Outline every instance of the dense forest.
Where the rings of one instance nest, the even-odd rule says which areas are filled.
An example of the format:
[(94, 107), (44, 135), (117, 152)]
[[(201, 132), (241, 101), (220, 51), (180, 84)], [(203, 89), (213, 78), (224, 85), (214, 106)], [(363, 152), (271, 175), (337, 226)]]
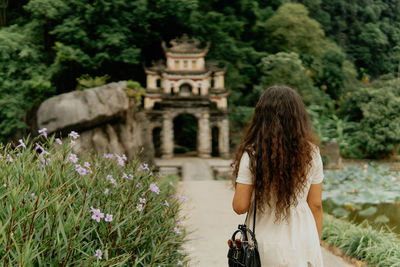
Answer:
[[(226, 85), (230, 91), (231, 124), (235, 132), (245, 126), (252, 113), (252, 108), (263, 90), (276, 83), (284, 83), (298, 90), (308, 107), (315, 130), (322, 142), (337, 140), (344, 156), (377, 158), (390, 156), (397, 153), (400, 140), (400, 84), (397, 78), (400, 73), (400, 0), (307, 0), (297, 1), (275, 0), (268, 1), (256, 0), (75, 0), (0, 0), (0, 141), (9, 141), (29, 132), (29, 115), (40, 102), (53, 95), (76, 90), (80, 77), (109, 77), (108, 81), (135, 80), (145, 85), (144, 65), (163, 58), (161, 42), (170, 40), (186, 33), (204, 43), (211, 42), (208, 59), (216, 61), (227, 67)], [(233, 142), (237, 141), (238, 136), (233, 135)]]

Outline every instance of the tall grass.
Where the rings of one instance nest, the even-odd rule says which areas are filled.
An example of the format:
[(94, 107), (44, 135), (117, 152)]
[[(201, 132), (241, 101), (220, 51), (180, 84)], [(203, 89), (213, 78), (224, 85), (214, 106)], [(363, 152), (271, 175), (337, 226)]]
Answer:
[(359, 225), (355, 225), (350, 223), (333, 217), (329, 215), (324, 215), (324, 222), (322, 235), (322, 239), (326, 241), (329, 244), (340, 249), (345, 254), (351, 257), (362, 261), (372, 266), (383, 267), (396, 267), (400, 266), (400, 241), (397, 235), (386, 229), (375, 230), (366, 222)]
[(181, 228), (179, 218), (179, 205), (182, 198), (176, 196), (172, 178), (165, 177), (161, 179), (144, 164), (137, 160), (128, 163), (123, 155), (95, 155), (85, 160), (76, 158), (71, 149), (73, 139), (64, 140), (62, 145), (55, 142), (54, 138), (45, 138), (25, 142), (30, 144), (25, 148), (21, 145), (13, 150), (10, 145), (0, 147), (0, 266), (172, 266), (183, 265), (187, 257), (181, 249), (182, 244), (185, 240), (185, 231)]

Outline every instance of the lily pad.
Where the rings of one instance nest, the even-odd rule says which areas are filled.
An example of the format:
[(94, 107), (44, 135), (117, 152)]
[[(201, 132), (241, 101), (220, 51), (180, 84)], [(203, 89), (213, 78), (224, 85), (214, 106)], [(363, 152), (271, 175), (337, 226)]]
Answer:
[(377, 210), (377, 208), (372, 206), (359, 212), (359, 215), (364, 216), (370, 216), (375, 214)]
[(340, 208), (335, 208), (332, 212), (332, 214), (338, 217), (347, 217), (349, 215), (349, 211), (345, 210), (347, 209), (342, 208), (338, 207)]
[(388, 217), (384, 215), (379, 215), (379, 217), (378, 215), (374, 221), (376, 223), (386, 223), (390, 221)]

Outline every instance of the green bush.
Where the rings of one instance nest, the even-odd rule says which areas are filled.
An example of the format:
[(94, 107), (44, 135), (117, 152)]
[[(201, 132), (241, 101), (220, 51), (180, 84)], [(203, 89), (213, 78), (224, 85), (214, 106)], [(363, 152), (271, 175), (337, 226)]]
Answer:
[(91, 77), (89, 74), (84, 74), (80, 76), (80, 77), (76, 79), (78, 84), (76, 88), (76, 90), (82, 91), (82, 90), (96, 87), (101, 86), (106, 84), (107, 80), (111, 79), (109, 75)]
[(60, 145), (58, 139), (41, 137), (28, 142), (26, 150), (21, 144), (13, 150), (10, 145), (0, 147), (0, 175), (1, 179), (0, 198), (0, 259), (3, 266), (171, 266), (182, 265), (187, 259), (181, 247), (185, 239), (185, 232), (180, 225), (178, 213), (182, 197), (176, 196), (171, 177), (162, 179), (151, 171), (146, 164), (141, 164), (139, 160), (128, 162), (125, 157), (113, 154), (95, 155), (85, 160), (79, 159), (71, 151), (74, 139), (64, 139), (64, 144)]
[(345, 221), (337, 219), (328, 215), (324, 215), (324, 223), (322, 233), (322, 239), (326, 241), (329, 244), (340, 249), (344, 254), (362, 261), (373, 266), (382, 267), (396, 267), (400, 266), (400, 241), (397, 235), (385, 229), (375, 230), (365, 222), (360, 225), (355, 225)]

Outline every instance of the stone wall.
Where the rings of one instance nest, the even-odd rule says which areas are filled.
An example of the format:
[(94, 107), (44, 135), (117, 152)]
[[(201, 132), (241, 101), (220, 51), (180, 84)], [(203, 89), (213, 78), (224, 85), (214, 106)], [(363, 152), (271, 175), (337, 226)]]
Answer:
[(40, 106), (37, 113), (37, 124), (38, 128), (47, 128), (49, 133), (53, 133), (60, 134), (64, 136), (72, 130), (79, 132), (80, 136), (74, 148), (75, 152), (83, 154), (88, 152), (125, 154), (131, 160), (135, 154), (140, 153), (140, 157), (145, 161), (149, 163), (154, 163), (154, 150), (149, 127), (150, 124), (143, 112), (138, 112), (134, 100), (129, 98), (126, 93), (126, 82), (119, 82), (81, 91), (76, 91), (56, 96), (44, 101)]

